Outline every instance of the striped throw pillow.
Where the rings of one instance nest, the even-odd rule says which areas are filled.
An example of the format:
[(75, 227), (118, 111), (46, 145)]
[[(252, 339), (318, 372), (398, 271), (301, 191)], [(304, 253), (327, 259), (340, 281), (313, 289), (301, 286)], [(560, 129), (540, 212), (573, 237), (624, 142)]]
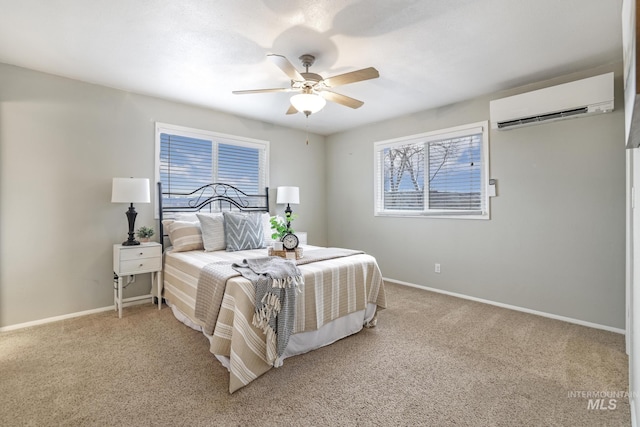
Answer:
[(203, 250), (204, 246), (199, 222), (177, 221), (165, 220), (167, 221), (163, 221), (163, 225), (167, 230), (174, 252), (188, 251), (193, 250)]

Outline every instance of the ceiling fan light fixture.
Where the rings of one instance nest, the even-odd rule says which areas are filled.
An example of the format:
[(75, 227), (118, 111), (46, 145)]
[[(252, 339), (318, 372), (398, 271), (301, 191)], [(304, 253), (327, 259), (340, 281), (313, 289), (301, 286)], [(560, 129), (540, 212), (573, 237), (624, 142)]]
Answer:
[(317, 94), (309, 93), (301, 93), (295, 95), (291, 97), (290, 101), (292, 106), (297, 110), (307, 115), (315, 113), (321, 110), (326, 104), (326, 100), (321, 96)]

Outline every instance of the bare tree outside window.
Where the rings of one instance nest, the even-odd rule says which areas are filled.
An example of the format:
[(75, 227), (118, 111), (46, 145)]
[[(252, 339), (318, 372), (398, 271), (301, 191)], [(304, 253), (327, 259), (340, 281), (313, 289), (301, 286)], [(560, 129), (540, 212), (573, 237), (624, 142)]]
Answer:
[(429, 180), (430, 184), (436, 177), (450, 158), (456, 158), (458, 153), (458, 145), (456, 140), (450, 140), (448, 141), (443, 141), (431, 143), (429, 145), (430, 155)]
[(424, 145), (415, 145), (411, 144), (395, 148), (384, 149), (384, 156), (385, 180), (385, 207), (389, 209), (422, 209), (424, 205), (424, 179), (425, 149)]
[(385, 210), (426, 212), (433, 211), (475, 211), (482, 210), (482, 145), (483, 135), (479, 133), (456, 137), (394, 146), (383, 148), (379, 151), (383, 176), (382, 206)]

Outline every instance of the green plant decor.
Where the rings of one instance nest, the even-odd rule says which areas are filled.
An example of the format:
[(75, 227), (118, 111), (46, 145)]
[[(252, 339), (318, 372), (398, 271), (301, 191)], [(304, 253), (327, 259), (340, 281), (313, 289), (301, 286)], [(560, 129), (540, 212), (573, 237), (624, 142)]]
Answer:
[(137, 231), (137, 237), (142, 238), (151, 238), (155, 233), (153, 228), (151, 227), (141, 226)]
[(274, 240), (280, 241), (286, 234), (290, 233), (294, 233), (294, 231), (291, 227), (287, 228), (287, 221), (290, 223), (297, 218), (297, 214), (292, 214), (286, 213), (284, 218), (277, 216), (270, 218), (271, 228), (273, 232), (271, 238)]

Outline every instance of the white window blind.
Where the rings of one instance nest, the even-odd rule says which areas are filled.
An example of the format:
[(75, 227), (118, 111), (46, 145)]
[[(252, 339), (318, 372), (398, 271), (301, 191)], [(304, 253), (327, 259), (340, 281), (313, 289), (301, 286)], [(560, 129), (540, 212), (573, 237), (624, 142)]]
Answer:
[(387, 141), (374, 143), (375, 173), (375, 215), (443, 216), (488, 217), (488, 197), (487, 193), (488, 167), (488, 140), (487, 123), (483, 122)]
[(427, 143), (429, 163), (429, 182), (428, 205), (429, 209), (482, 212), (482, 158), (481, 154), (482, 142), (482, 133), (463, 137), (443, 140)]
[[(231, 185), (248, 194), (263, 194), (268, 184), (268, 142), (219, 134), (212, 132), (163, 124), (156, 124), (157, 179), (162, 183), (163, 192), (180, 193), (189, 193), (202, 186), (213, 183), (222, 183)], [(163, 198), (163, 206), (182, 206), (190, 199), (173, 194), (171, 198)]]
[(160, 133), (160, 180), (164, 191), (175, 192), (189, 192), (209, 183), (213, 182), (213, 164), (212, 141), (194, 138), (179, 135)]
[(218, 143), (218, 157), (217, 168), (218, 182), (227, 183), (235, 186), (248, 194), (257, 194), (264, 191), (265, 184), (264, 179), (260, 176), (261, 166), (264, 162), (262, 158), (265, 150), (252, 147), (247, 147), (223, 143)]

